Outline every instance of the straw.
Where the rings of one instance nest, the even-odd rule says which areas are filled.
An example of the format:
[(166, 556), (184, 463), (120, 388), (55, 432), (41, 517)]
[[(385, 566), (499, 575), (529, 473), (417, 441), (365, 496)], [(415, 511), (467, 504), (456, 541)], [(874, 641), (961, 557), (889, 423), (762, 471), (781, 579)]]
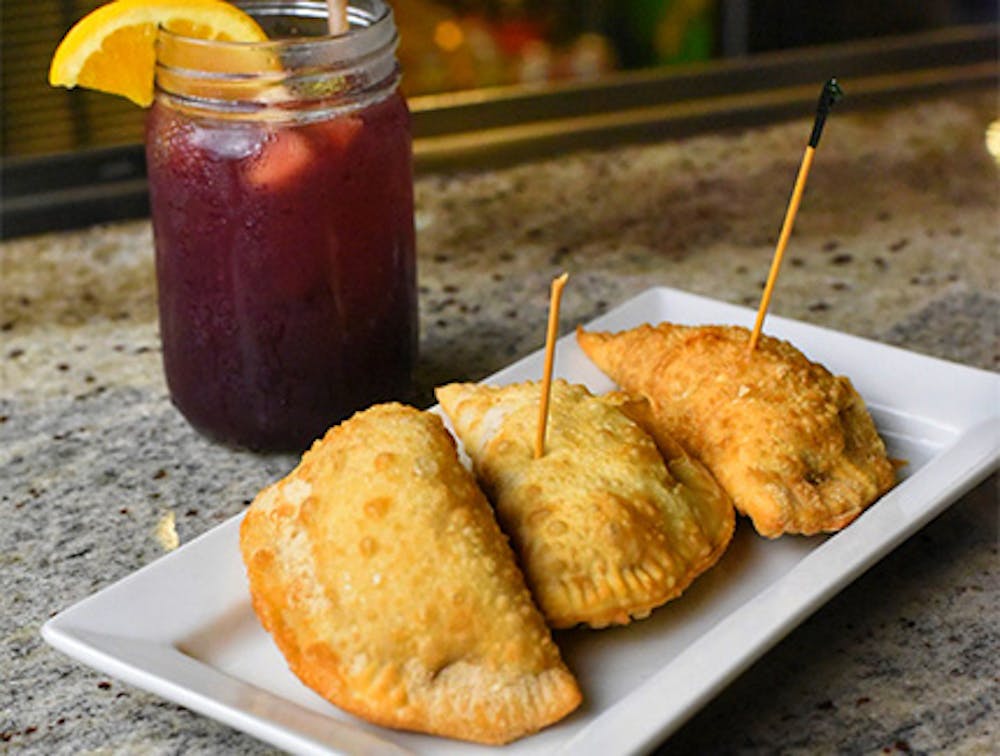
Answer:
[(327, 0), (328, 12), (328, 25), (330, 36), (336, 36), (346, 33), (349, 29), (348, 8), (348, 4), (347, 0)]

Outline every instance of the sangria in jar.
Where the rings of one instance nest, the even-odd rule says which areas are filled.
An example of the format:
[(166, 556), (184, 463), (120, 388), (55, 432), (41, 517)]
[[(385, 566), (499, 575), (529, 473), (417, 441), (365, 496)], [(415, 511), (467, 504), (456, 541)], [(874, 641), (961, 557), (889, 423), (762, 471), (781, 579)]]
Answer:
[(258, 449), (301, 450), (328, 427), (363, 406), (407, 395), (417, 344), (417, 305), (409, 112), (398, 90), (397, 37), (391, 11), (381, 0), (355, 0), (349, 9), (350, 31), (337, 37), (326, 34), (326, 5), (322, 2), (264, 2), (240, 3), (270, 35), (267, 43), (238, 43), (193, 39), (161, 30), (157, 43), (157, 91), (147, 122), (146, 143), (164, 366), (172, 400), (194, 427), (219, 440)]

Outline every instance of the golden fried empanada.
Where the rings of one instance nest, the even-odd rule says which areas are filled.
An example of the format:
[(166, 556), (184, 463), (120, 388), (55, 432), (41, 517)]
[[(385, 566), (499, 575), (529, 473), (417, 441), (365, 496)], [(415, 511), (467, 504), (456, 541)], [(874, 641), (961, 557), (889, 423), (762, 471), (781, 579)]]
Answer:
[[(680, 594), (695, 577), (716, 562), (732, 536), (733, 505), (717, 488), (714, 496), (680, 483), (671, 476), (652, 438), (612, 403), (590, 394), (585, 387), (556, 379), (552, 385), (545, 455), (533, 458), (541, 384), (532, 382), (500, 387), (472, 384), (451, 384), (437, 389), (437, 396), (475, 466), (476, 472), (519, 556), (529, 586), (550, 625), (559, 628), (585, 623), (593, 627), (627, 623)], [(699, 506), (714, 510), (711, 515), (698, 515)]]
[(691, 511), (711, 544), (716, 544), (716, 552), (708, 567), (720, 557), (731, 539), (735, 525), (735, 508), (729, 496), (706, 467), (694, 458), (655, 421), (650, 403), (645, 397), (621, 391), (600, 396), (602, 400), (618, 408), (650, 435), (654, 441), (671, 475), (681, 485), (674, 490), (687, 500)]
[(842, 528), (894, 484), (894, 469), (865, 405), (847, 378), (837, 377), (786, 342), (764, 335), (753, 352), (748, 352), (749, 331), (737, 326), (686, 326), (663, 323), (655, 327), (646, 325), (615, 334), (577, 331), (578, 342), (590, 359), (625, 390), (643, 395), (650, 401), (654, 423), (703, 462), (728, 492), (739, 511), (749, 516), (760, 534), (773, 538), (785, 533), (813, 534)]
[(504, 743), (555, 722), (578, 706), (581, 695), (527, 589), (509, 545), (471, 473), (458, 460), (454, 442), (438, 416), (396, 404), (373, 406), (327, 432), (287, 477), (260, 492), (241, 525), (240, 542), (255, 610), (296, 675), (307, 685), (343, 709), (377, 724), (487, 743)]

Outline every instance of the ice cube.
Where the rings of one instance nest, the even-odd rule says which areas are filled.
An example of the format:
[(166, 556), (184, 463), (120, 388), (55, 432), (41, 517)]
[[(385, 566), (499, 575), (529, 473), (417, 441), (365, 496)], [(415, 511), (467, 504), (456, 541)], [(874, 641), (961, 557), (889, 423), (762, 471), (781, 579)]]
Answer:
[(269, 134), (258, 126), (236, 127), (231, 126), (226, 128), (203, 127), (197, 130), (193, 140), (197, 146), (214, 157), (222, 159), (239, 160), (246, 158), (260, 151)]

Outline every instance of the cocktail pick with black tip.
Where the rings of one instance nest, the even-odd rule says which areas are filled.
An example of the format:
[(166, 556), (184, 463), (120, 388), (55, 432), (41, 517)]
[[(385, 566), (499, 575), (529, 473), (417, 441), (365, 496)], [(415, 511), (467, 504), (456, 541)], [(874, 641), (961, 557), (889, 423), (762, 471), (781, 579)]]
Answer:
[(758, 341), (780, 267), (804, 191), (806, 182), (827, 116), (832, 108), (845, 95), (835, 78), (831, 78), (825, 84), (819, 98), (813, 129), (801, 163), (780, 234), (765, 287), (758, 310), (755, 324), (749, 342), (749, 353), (754, 350)]

